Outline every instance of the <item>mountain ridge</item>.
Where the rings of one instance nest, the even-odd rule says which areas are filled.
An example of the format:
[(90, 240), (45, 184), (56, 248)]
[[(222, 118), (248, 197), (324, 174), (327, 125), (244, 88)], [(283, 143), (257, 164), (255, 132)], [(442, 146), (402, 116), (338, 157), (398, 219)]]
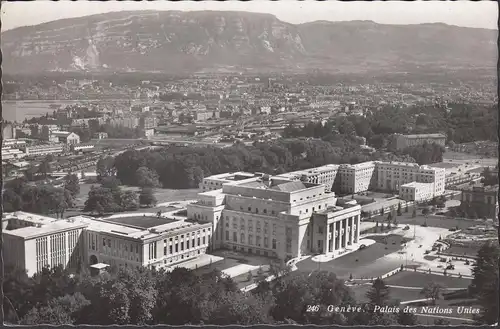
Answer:
[(319, 70), (333, 72), (353, 72), (381, 70), (398, 71), (402, 70), (417, 71), (419, 67), (453, 70), (471, 66), (489, 67), (496, 65), (497, 48), (496, 43), (498, 30), (458, 27), (440, 23), (401, 25), (380, 24), (372, 21), (316, 21), (299, 24), (283, 22), (273, 14), (230, 11), (158, 11), (147, 10), (114, 12), (53, 21), (31, 26), (18, 27), (2, 33), (3, 71), (8, 72), (46, 72), (50, 71), (79, 72), (132, 72), (136, 71), (173, 73), (182, 72), (216, 72), (221, 70), (238, 71), (302, 71)]

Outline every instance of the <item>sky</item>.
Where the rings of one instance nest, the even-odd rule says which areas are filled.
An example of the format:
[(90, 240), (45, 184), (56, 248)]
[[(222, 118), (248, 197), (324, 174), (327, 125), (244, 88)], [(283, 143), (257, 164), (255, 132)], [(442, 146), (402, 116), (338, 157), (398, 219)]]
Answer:
[(370, 2), (351, 2), (329, 1), (325, 2), (285, 0), (280, 1), (256, 0), (247, 2), (233, 1), (218, 2), (212, 1), (195, 2), (191, 1), (181, 1), (177, 2), (163, 1), (141, 2), (127, 1), (121, 2), (113, 1), (105, 2), (83, 1), (71, 2), (67, 0), (55, 2), (43, 0), (38, 0), (34, 2), (3, 2), (1, 11), (2, 31), (22, 26), (34, 25), (59, 19), (84, 16), (115, 11), (146, 10), (176, 10), (185, 11), (200, 10), (243, 11), (269, 13), (274, 15), (283, 21), (295, 24), (319, 20), (337, 21), (368, 20), (384, 24), (398, 24), (443, 23), (466, 27), (497, 29), (498, 11), (498, 4), (494, 1), (483, 1), (479, 2), (463, 1), (420, 1), (410, 2), (396, 1), (382, 2), (378, 1)]

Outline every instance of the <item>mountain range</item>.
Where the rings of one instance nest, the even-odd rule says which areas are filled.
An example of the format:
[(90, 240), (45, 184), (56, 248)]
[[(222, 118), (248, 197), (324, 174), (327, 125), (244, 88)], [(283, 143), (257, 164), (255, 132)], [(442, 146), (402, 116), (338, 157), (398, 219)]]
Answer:
[(496, 67), (498, 31), (451, 26), (439, 23), (411, 25), (384, 25), (369, 21), (356, 21), (340, 22), (318, 21), (302, 24), (292, 24), (284, 22), (269, 14), (240, 12), (196, 11), (185, 12), (175, 11), (137, 11), (133, 12), (117, 12), (59, 20), (37, 25), (12, 29), (1, 34), (3, 61), (2, 66), (5, 73), (39, 73), (52, 71), (117, 72), (160, 72), (164, 73), (207, 72), (301, 72), (314, 70), (324, 72), (417, 72), (421, 70), (453, 70)]

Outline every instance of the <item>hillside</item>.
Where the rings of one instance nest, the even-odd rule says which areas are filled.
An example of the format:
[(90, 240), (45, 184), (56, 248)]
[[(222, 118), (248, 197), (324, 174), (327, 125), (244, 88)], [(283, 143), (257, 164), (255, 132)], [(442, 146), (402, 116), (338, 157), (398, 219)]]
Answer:
[(34, 26), (14, 29), (2, 33), (3, 70), (7, 73), (31, 73), (51, 71), (132, 72), (136, 71), (173, 73), (188, 72), (245, 71), (280, 71), (299, 72), (312, 69), (334, 72), (356, 72), (377, 71), (393, 72), (443, 69), (452, 70), (474, 67), (480, 68), (496, 66), (497, 48), (497, 30), (463, 28), (441, 24), (399, 25), (383, 25), (368, 21), (336, 22), (320, 21), (297, 25), (286, 23), (269, 14), (205, 11), (201, 12), (151, 11), (133, 12), (117, 12), (55, 21)]

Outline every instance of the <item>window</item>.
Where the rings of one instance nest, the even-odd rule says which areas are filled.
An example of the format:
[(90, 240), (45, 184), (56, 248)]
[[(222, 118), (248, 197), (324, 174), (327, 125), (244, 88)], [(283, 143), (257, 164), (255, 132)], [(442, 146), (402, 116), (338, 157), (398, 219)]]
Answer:
[(191, 248), (189, 247), (190, 243), (189, 245), (189, 240), (187, 240), (186, 243), (186, 249), (187, 249)]
[(200, 246), (200, 239), (198, 236), (197, 241), (197, 246)]
[(268, 238), (266, 237), (264, 237), (264, 247), (267, 248), (268, 248)]
[(250, 234), (248, 237), (248, 244), (251, 245), (253, 244), (253, 236)]
[(272, 249), (276, 249), (276, 239), (272, 239)]
[(175, 245), (175, 252), (177, 253), (179, 250), (178, 246), (179, 247), (178, 243), (177, 242)]
[(251, 207), (248, 207), (248, 211), (251, 211)]
[(228, 241), (229, 241), (229, 231), (226, 231), (225, 234), (225, 240)]
[(318, 226), (318, 233), (321, 234), (323, 233), (323, 227), (322, 226)]
[(240, 236), (240, 243), (245, 243), (245, 237), (243, 233), (241, 233)]
[(264, 209), (263, 212), (265, 214), (267, 214), (267, 209)]
[(206, 243), (206, 238), (205, 235), (202, 239), (202, 242), (204, 246)]
[(164, 255), (167, 255), (167, 248), (165, 245), (164, 250)]
[(181, 242), (181, 251), (184, 251), (184, 242)]
[(172, 254), (173, 252), (173, 247), (171, 244), (169, 247), (169, 254)]
[[(235, 232), (233, 232), (233, 242), (237, 242), (237, 233)], [(226, 233), (228, 233), (227, 231)]]

